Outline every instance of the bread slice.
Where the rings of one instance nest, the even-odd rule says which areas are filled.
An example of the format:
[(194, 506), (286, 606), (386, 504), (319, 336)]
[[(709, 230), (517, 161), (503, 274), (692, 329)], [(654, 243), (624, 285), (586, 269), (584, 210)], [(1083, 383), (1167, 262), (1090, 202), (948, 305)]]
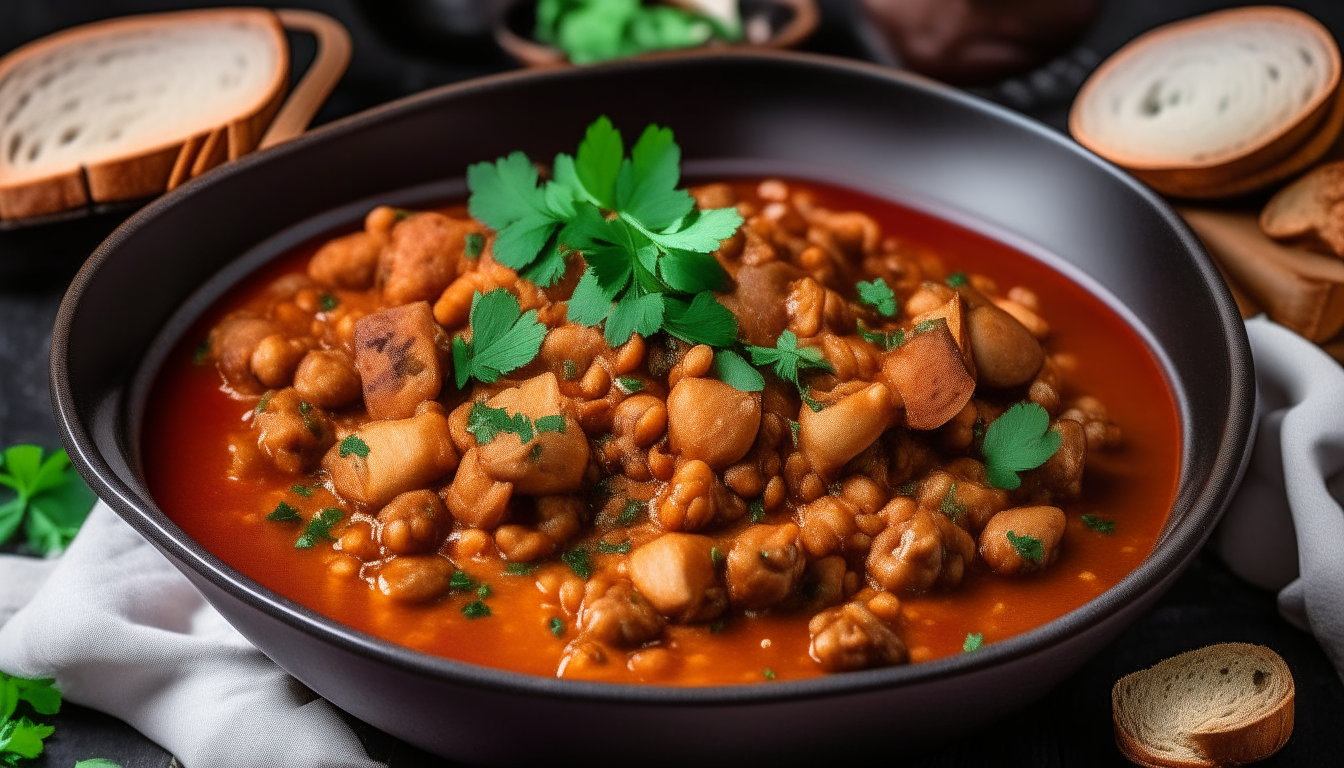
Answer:
[(235, 159), (253, 148), (283, 100), (288, 80), (288, 51), (282, 27), (273, 11), (237, 8), (166, 13), (116, 19), (75, 28), (21, 47), (0, 60), (0, 218), (13, 219), (48, 214), (97, 202), (133, 199), (157, 194), (227, 159)]
[[(1342, 62), (1330, 32), (1309, 15), (1286, 7), (1251, 7), (1218, 12), (1161, 27), (1136, 39), (1107, 60), (1085, 83), (1070, 111), (1070, 133), (1086, 147), (1131, 171), (1163, 193), (1189, 197), (1210, 197), (1243, 193), (1275, 182), (1312, 163), (1328, 150), (1344, 124), (1344, 108), (1337, 104)], [(1251, 190), (1241, 182), (1253, 179)]]
[(1293, 730), (1295, 687), (1292, 675), (1282, 658), (1268, 648), (1238, 642), (1210, 646), (1170, 658), (1151, 668), (1120, 678), (1112, 692), (1114, 730), (1119, 748), (1132, 761), (1151, 768), (1217, 768), (1261, 760), (1278, 751), (1287, 741)]
[(1339, 256), (1344, 257), (1344, 160), (1322, 165), (1280, 190), (1263, 209), (1259, 219), (1260, 227), (1265, 234), (1277, 240), (1296, 243)]

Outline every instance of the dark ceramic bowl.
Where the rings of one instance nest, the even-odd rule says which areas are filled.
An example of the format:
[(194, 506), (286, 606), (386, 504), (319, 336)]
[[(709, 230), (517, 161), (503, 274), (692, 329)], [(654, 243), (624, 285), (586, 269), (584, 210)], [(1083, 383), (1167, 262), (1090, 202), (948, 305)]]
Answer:
[[(69, 288), (54, 331), (51, 360), (54, 405), (71, 457), (97, 493), (163, 552), (232, 624), (292, 675), (351, 714), (427, 750), (471, 761), (514, 762), (581, 756), (590, 762), (764, 759), (841, 751), (858, 735), (880, 733), (886, 743), (946, 738), (1019, 709), (1061, 681), (1151, 605), (1181, 572), (1210, 532), (1240, 475), (1253, 425), (1253, 377), (1247, 340), (1235, 306), (1209, 258), (1172, 210), (1144, 186), (1050, 130), (982, 101), (918, 78), (867, 65), (798, 54), (724, 54), (502, 76), (436, 90), (323, 127), (280, 147), (243, 158), (150, 203), (102, 244)], [(1124, 314), (1160, 356), (1178, 401), (1183, 425), (1183, 455), (1178, 492), (1163, 536), (1151, 556), (1122, 582), (1083, 607), (1030, 632), (961, 656), (920, 664), (754, 686), (683, 688), (598, 684), (522, 675), (425, 655), (345, 627), (260, 586), (207, 552), (164, 515), (147, 491), (137, 449), (147, 389), (169, 347), (213, 300), (259, 265), (312, 236), (358, 220), (375, 201), (407, 205), (462, 193), (466, 165), (521, 149), (537, 159), (571, 148), (590, 120), (603, 112), (627, 128), (654, 122), (674, 126), (692, 172), (773, 173), (840, 182), (935, 212), (1005, 239), (1057, 267)]]

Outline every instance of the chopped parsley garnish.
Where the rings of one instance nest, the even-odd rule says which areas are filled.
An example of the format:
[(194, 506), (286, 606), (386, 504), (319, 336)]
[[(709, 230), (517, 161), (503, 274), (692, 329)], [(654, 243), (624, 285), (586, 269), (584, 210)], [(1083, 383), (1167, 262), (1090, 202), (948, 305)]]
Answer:
[(616, 521), (617, 526), (630, 526), (646, 511), (646, 503), (635, 499), (628, 499)]
[(468, 168), (469, 213), (498, 232), (493, 248), (496, 260), (538, 285), (551, 286), (565, 273), (567, 252), (581, 251), (587, 266), (568, 303), (568, 320), (590, 326), (605, 325), (605, 338), (612, 347), (624, 344), (634, 332), (647, 337), (661, 329), (692, 344), (731, 345), (736, 337), (736, 320), (711, 292), (724, 284), (726, 274), (710, 254), (743, 223), (735, 208), (699, 211), (685, 189), (679, 189), (681, 152), (670, 129), (649, 125), (626, 157), (623, 137), (604, 116), (589, 126), (575, 156), (559, 153), (553, 163), (554, 179), (539, 186), (536, 166), (521, 152)]
[(324, 293), (319, 296), (319, 306), (322, 312), (330, 312), (339, 306), (339, 300), (333, 295), (328, 293)]
[(361, 439), (358, 435), (352, 433), (343, 439), (339, 445), (338, 454), (342, 459), (352, 454), (360, 457), (365, 458), (369, 455), (370, 449), (366, 442)]
[[(492, 408), (481, 402), (476, 402), (469, 412), (466, 430), (475, 437), (479, 445), (487, 445), (501, 434), (507, 433), (516, 434), (524, 445), (533, 440), (536, 435), (548, 432), (564, 433), (566, 428), (566, 418), (560, 414), (551, 415), (538, 418), (535, 422), (522, 413), (508, 414), (504, 408)], [(540, 457), (540, 443), (533, 449), (536, 454), (532, 460)]]
[(1022, 483), (1017, 473), (1039, 467), (1051, 458), (1060, 447), (1061, 433), (1049, 429), (1050, 419), (1048, 412), (1036, 402), (1022, 402), (1011, 407), (986, 429), (981, 449), (989, 483), (995, 487), (1007, 490), (1017, 489)]
[(616, 379), (616, 384), (619, 390), (625, 394), (634, 394), (642, 391), (645, 387), (644, 382), (634, 377), (623, 376)]
[(1110, 535), (1114, 534), (1116, 525), (1115, 521), (1093, 515), (1085, 514), (1081, 518), (1082, 522), (1089, 528), (1105, 535)]
[(768, 680), (776, 680), (776, 674), (768, 667), (764, 669), (764, 677)]
[(954, 288), (963, 286), (968, 283), (968, 277), (964, 272), (958, 271), (949, 275), (945, 282), (946, 285)]
[(1044, 556), (1042, 540), (1029, 535), (1018, 536), (1011, 530), (1006, 533), (1007, 539), (1021, 558), (1035, 564), (1041, 564)]
[(530, 449), (527, 458), (528, 461), (534, 463), (540, 460), (544, 450), (544, 445), (538, 442)]
[(794, 447), (798, 447), (798, 443), (800, 428), (800, 422), (790, 419), (788, 422)]
[(799, 390), (800, 400), (814, 412), (820, 412), (825, 408), (825, 404), (815, 399), (810, 394), (811, 390), (810, 387), (807, 391)]
[(712, 369), (720, 380), (738, 390), (745, 392), (757, 392), (764, 390), (765, 380), (761, 373), (745, 360), (741, 355), (734, 351), (721, 348), (714, 353)]
[(954, 522), (958, 520), (960, 516), (967, 512), (966, 506), (958, 500), (956, 495), (957, 485), (954, 481), (939, 506), (939, 511), (946, 515)]
[(477, 596), (482, 599), (489, 597), (492, 593), (492, 589), (487, 583), (483, 583), (477, 588), (476, 592)]
[(912, 481), (903, 484), (896, 489), (896, 496), (913, 497), (918, 489), (918, 484)]
[(483, 295), (478, 292), (474, 295), (469, 317), (471, 341), (464, 341), (461, 335), (455, 336), (452, 344), (453, 362), (458, 389), (464, 388), (471, 377), (483, 383), (494, 383), (503, 375), (524, 366), (535, 358), (547, 333), (547, 327), (536, 320), (537, 313), (535, 309), (522, 313), (517, 299), (505, 289), (497, 288)]
[(104, 758), (93, 758), (91, 759), (77, 761), (74, 765), (74, 768), (122, 768), (119, 764)]
[(0, 485), (11, 490), (15, 496), (0, 502), (0, 545), (9, 540), (22, 525), (26, 533), (27, 547), (36, 553), (48, 556), (61, 553), (75, 536), (97, 499), (73, 468), (65, 451), (57, 450), (43, 458), (43, 448), (33, 445), (21, 445), (7, 448), (0, 457)]
[(566, 429), (566, 420), (563, 415), (557, 414), (537, 418), (534, 423), (535, 431), (539, 434), (549, 432), (553, 432), (564, 434)]
[(462, 614), (468, 618), (474, 620), (491, 616), (492, 612), (489, 606), (479, 599), (466, 604), (461, 610)]
[(860, 320), (857, 324), (858, 333), (864, 340), (877, 346), (886, 352), (897, 348), (904, 344), (905, 340), (904, 330), (899, 328), (891, 331), (869, 331)]
[(565, 381), (572, 381), (578, 378), (577, 364), (573, 360), (567, 359), (562, 362), (562, 375)]
[(632, 547), (631, 542), (627, 540), (616, 544), (609, 543), (605, 541), (599, 541), (598, 546), (598, 551), (603, 554), (630, 554)]
[(196, 365), (203, 365), (207, 360), (211, 351), (211, 341), (208, 337), (200, 342), (193, 352), (193, 363)]
[(299, 484), (291, 485), (290, 491), (304, 498), (310, 498), (315, 494), (315, 489), (311, 487)]
[(548, 622), (549, 630), (554, 636), (558, 638), (563, 636), (565, 629), (564, 624), (560, 618), (556, 617), (552, 617)]
[(963, 643), (963, 652), (968, 653), (980, 649), (983, 644), (983, 633), (968, 633)]
[(254, 409), (254, 414), (260, 414), (266, 411), (272, 392), (268, 390), (259, 400)]
[(302, 519), (297, 509), (285, 501), (280, 501), (272, 512), (266, 515), (267, 520), (278, 522), (296, 522)]
[(800, 370), (813, 369), (834, 373), (833, 369), (825, 359), (820, 349), (813, 347), (799, 347), (797, 337), (792, 331), (784, 330), (778, 338), (774, 349), (747, 345), (746, 349), (755, 365), (772, 366), (775, 373), (781, 380), (794, 385), (805, 402), (816, 411), (821, 411), (820, 407), (812, 406), (816, 401), (812, 400), (799, 381)]
[(478, 233), (470, 233), (465, 236), (464, 254), (466, 258), (473, 260), (479, 258), (483, 251), (485, 244), (485, 240), (483, 236)]
[(590, 578), (593, 573), (593, 567), (589, 550), (585, 548), (579, 547), (562, 554), (561, 558), (564, 563), (568, 565), (575, 574), (581, 578), (586, 579)]
[(898, 306), (893, 292), (883, 278), (879, 277), (869, 282), (858, 282), (856, 288), (860, 302), (871, 307), (881, 315), (885, 317), (892, 317), (896, 315)]
[(401, 221), (413, 215), (413, 212), (407, 209), (401, 208), (394, 208), (394, 221)]
[(455, 592), (466, 592), (471, 591), (477, 588), (478, 584), (470, 575), (463, 571), (459, 570), (455, 570), (450, 577), (449, 582), (450, 591)]
[(303, 424), (314, 436), (321, 437), (321, 426), (315, 419), (313, 415), (314, 406), (302, 400), (299, 404), (299, 410)]
[(510, 562), (505, 565), (504, 572), (506, 575), (517, 576), (524, 576), (532, 574), (538, 567), (530, 563), (514, 562)]
[(712, 564), (717, 567), (724, 562), (724, 555), (718, 546), (712, 546), (710, 554)]
[(330, 529), (343, 518), (344, 514), (342, 510), (335, 508), (324, 508), (310, 519), (295, 544), (295, 548), (305, 549), (310, 548), (323, 539), (334, 540)]
[(917, 334), (926, 332), (933, 329), (939, 325), (939, 323), (946, 323), (945, 319), (940, 317), (922, 321), (916, 324), (913, 329), (913, 332)]
[(758, 523), (765, 519), (765, 511), (762, 499), (756, 499), (751, 502), (749, 506), (749, 518), (751, 522)]

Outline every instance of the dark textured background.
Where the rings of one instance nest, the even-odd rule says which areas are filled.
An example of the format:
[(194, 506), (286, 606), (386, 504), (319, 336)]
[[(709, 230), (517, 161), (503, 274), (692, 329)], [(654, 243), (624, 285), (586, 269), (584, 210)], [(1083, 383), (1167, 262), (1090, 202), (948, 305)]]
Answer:
[[(1239, 582), (1206, 550), (1161, 602), (1097, 657), (1041, 701), (1012, 718), (910, 759), (917, 766), (1128, 766), (1112, 742), (1109, 691), (1116, 678), (1175, 654), (1214, 642), (1243, 641), (1270, 645), (1284, 657), (1297, 679), (1297, 729), (1285, 748), (1263, 765), (1284, 766), (1341, 765), (1344, 758), (1344, 687), (1313, 638), (1283, 622), (1275, 610), (1274, 595)], [(108, 225), (94, 221), (61, 231), (0, 233), (0, 446), (23, 443), (59, 446), (48, 398), (47, 364), (51, 329), (64, 286)], [(320, 123), (430, 87), (510, 67), (501, 55), (469, 40), (437, 46), (411, 34), (394, 18), (398, 0), (311, 0), (278, 5), (311, 7), (337, 17), (350, 29), (356, 46), (351, 68), (315, 122)], [(1076, 49), (1030, 75), (976, 91), (1062, 130), (1073, 91), (1094, 65), (1132, 37), (1161, 23), (1236, 4), (1209, 0), (1109, 0)], [(171, 757), (117, 719), (69, 704), (59, 716), (46, 755), (32, 765), (69, 767), (82, 758), (107, 757), (127, 768), (150, 768), (174, 764)], [(0, 0), (0, 52), (70, 25), (123, 14), (210, 5), (186, 0)], [(822, 0), (823, 25), (806, 47), (813, 51), (880, 60), (881, 52), (866, 44), (856, 0)], [(400, 768), (447, 765), (360, 723), (353, 723), (372, 755)], [(1287, 3), (1313, 13), (1344, 40), (1344, 0)], [(310, 42), (294, 39), (297, 66), (312, 56)], [(883, 763), (896, 763), (899, 745), (880, 744)], [(438, 0), (443, 7), (470, 3)]]

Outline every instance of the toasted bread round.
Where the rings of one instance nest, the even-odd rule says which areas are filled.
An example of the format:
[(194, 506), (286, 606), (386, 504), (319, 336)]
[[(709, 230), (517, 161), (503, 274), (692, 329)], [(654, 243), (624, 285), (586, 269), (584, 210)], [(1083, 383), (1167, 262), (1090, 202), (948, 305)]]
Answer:
[(1117, 745), (1129, 760), (1151, 768), (1217, 768), (1261, 760), (1280, 750), (1293, 732), (1295, 686), (1290, 670), (1279, 655), (1267, 648), (1238, 642), (1210, 646), (1170, 658), (1151, 668), (1121, 678), (1112, 690), (1113, 720)]
[(1160, 191), (1178, 196), (1202, 198), (1241, 194), (1283, 179), (1324, 155), (1344, 126), (1344, 107), (1337, 102), (1342, 60), (1331, 33), (1312, 17), (1295, 10), (1276, 7), (1253, 7), (1218, 12), (1161, 27), (1131, 42), (1100, 66), (1084, 85), (1070, 112), (1069, 130), (1080, 143), (1139, 176)]

